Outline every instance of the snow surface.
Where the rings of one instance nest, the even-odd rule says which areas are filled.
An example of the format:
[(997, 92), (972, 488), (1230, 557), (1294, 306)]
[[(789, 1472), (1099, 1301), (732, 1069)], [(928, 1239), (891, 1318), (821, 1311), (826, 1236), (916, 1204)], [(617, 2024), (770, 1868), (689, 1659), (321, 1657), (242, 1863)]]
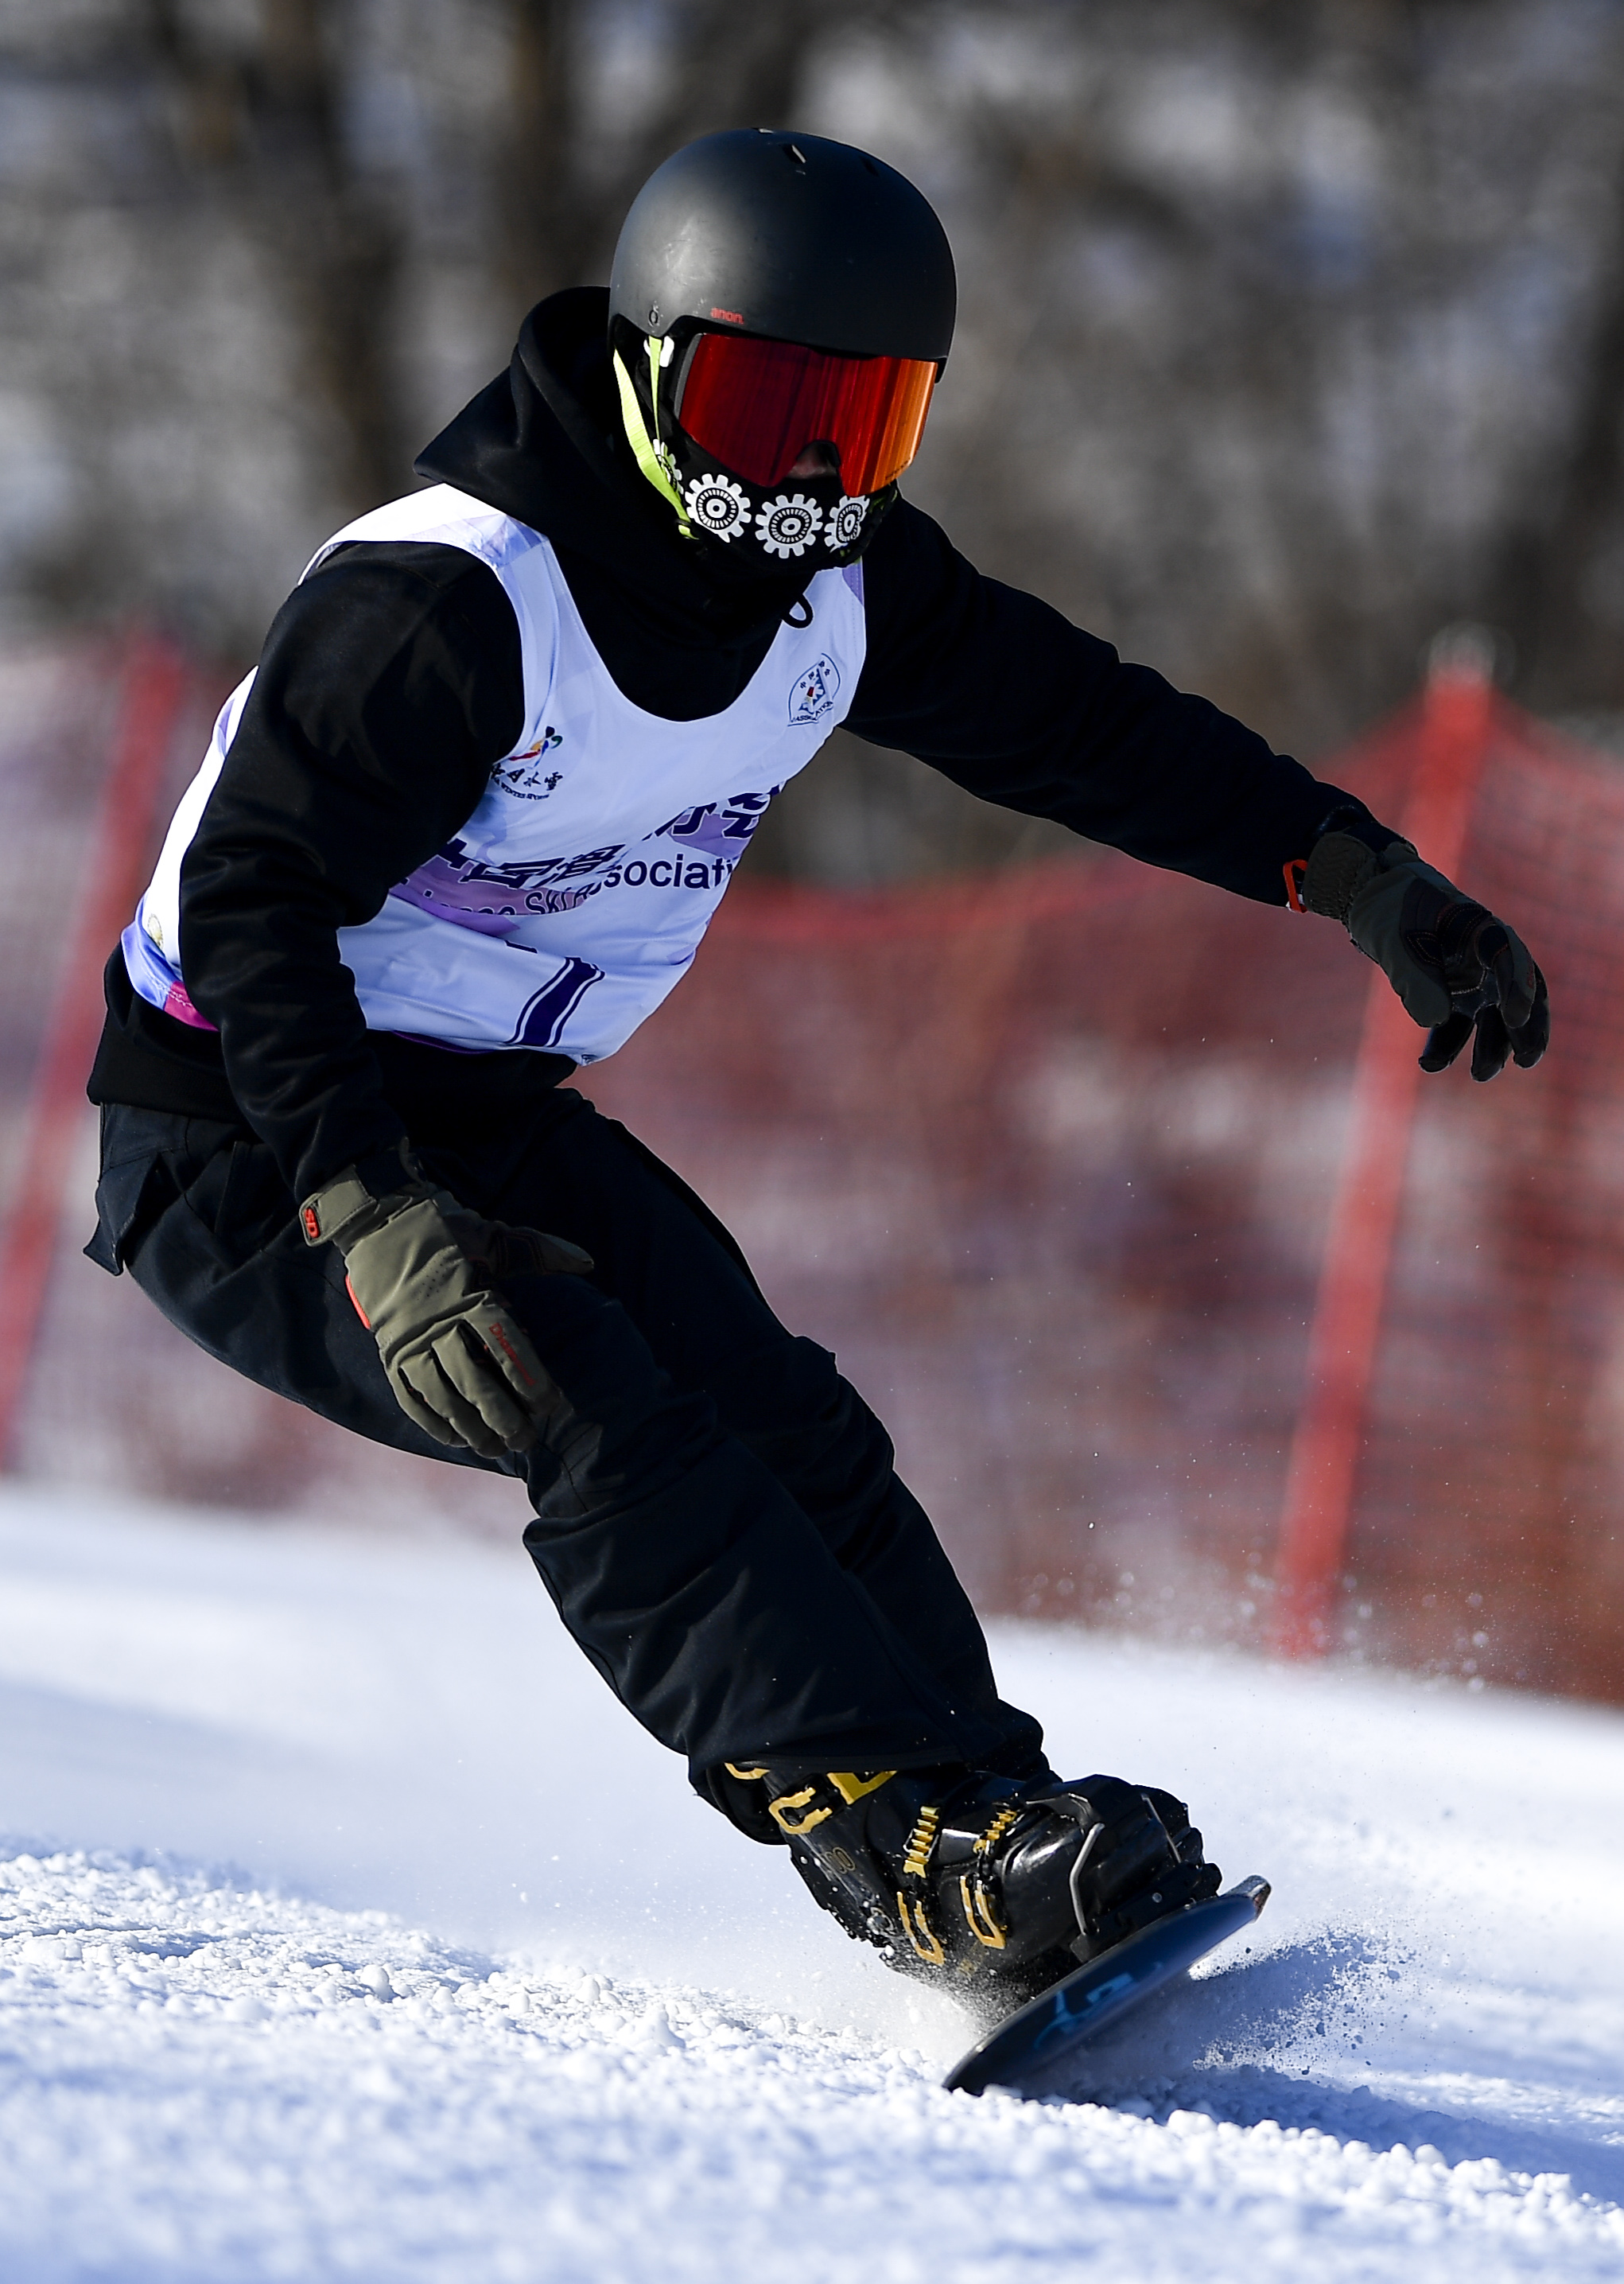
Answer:
[(1263, 1871), (1277, 1885), (1251, 1953), (1221, 1960), (1041, 2103), (944, 2094), (938, 2080), (972, 2032), (949, 2002), (898, 1981), (815, 1910), (777, 1852), (752, 1847), (690, 1795), (679, 1766), (626, 1719), (564, 1637), (520, 1551), (202, 1520), (12, 1490), (0, 1497), (0, 2273), (9, 2284), (246, 2284), (262, 2279), (512, 2284), (854, 2278), (859, 2284), (1168, 2280), (1610, 2277), (1624, 2272), (1624, 1717), (1390, 1678), (1285, 1671), (1051, 1631), (1005, 1629), (995, 1645), (1004, 1688), (1043, 1714), (1058, 1764), (1138, 1775), (1186, 1794), (1229, 1875)]

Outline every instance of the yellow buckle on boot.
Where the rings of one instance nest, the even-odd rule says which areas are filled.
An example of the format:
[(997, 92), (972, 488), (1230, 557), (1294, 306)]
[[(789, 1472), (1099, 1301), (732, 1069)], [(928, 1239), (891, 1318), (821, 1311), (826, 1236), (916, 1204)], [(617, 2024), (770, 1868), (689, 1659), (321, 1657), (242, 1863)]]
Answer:
[(782, 1831), (789, 1837), (802, 1836), (833, 1815), (833, 1809), (826, 1805), (813, 1809), (797, 1820), (792, 1811), (807, 1808), (816, 1797), (817, 1787), (814, 1782), (795, 1794), (781, 1795), (769, 1803), (769, 1812)]
[(1011, 1826), (1018, 1821), (1022, 1811), (1019, 1807), (1006, 1805), (995, 1813), (986, 1830), (980, 1835), (974, 1844), (974, 1852), (979, 1857), (988, 1857), (997, 1842)]
[(946, 1953), (942, 1943), (930, 1925), (922, 1899), (910, 1899), (904, 1891), (898, 1889), (897, 1902), (902, 1927), (917, 1956), (925, 1963), (939, 1966), (945, 1964)]
[(863, 1777), (853, 1772), (829, 1772), (829, 1780), (847, 1805), (878, 1790), (896, 1774), (894, 1769), (877, 1772), (868, 1777)]
[[(809, 1806), (817, 1796), (819, 1779), (815, 1779), (797, 1793), (782, 1795), (768, 1803), (769, 1815), (788, 1837), (801, 1837), (836, 1813), (835, 1806), (828, 1803), (815, 1809)], [(855, 1772), (830, 1772), (825, 1780), (842, 1803), (848, 1806), (881, 1788), (896, 1772), (889, 1769), (864, 1776)], [(741, 1769), (729, 1764), (730, 1772), (739, 1778), (766, 1777), (767, 1769)], [(793, 1811), (805, 1809), (809, 1812), (797, 1818)]]
[(989, 1949), (1001, 1950), (1006, 1946), (1007, 1930), (995, 1915), (990, 1894), (978, 1877), (972, 1881), (969, 1875), (963, 1875), (959, 1883), (965, 1918), (971, 1932), (978, 1942)]
[(933, 1805), (925, 1805), (920, 1811), (904, 1852), (903, 1871), (905, 1877), (923, 1880), (926, 1874), (930, 1855), (938, 1835), (940, 1822), (940, 1810)]
[[(1007, 1928), (997, 1915), (990, 1892), (977, 1872), (961, 1876), (959, 1886), (966, 1922), (973, 1937), (986, 1948), (999, 1950), (1006, 1947)], [(1019, 1806), (1007, 1805), (997, 1811), (974, 1844), (973, 1854), (981, 1863), (988, 1860), (998, 1841), (1018, 1821), (1022, 1811)]]

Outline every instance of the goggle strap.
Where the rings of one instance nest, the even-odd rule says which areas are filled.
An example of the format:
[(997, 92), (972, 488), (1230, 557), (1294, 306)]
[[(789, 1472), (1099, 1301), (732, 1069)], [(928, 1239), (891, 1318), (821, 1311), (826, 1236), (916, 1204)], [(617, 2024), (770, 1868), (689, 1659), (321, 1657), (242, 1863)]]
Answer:
[[(685, 538), (693, 536), (682, 498), (671, 482), (649, 435), (629, 375), (617, 349), (612, 357), (620, 398), (624, 426), (640, 471), (659, 493), (676, 510), (681, 535)], [(656, 409), (658, 404), (658, 381), (662, 342), (651, 337), (648, 343)]]

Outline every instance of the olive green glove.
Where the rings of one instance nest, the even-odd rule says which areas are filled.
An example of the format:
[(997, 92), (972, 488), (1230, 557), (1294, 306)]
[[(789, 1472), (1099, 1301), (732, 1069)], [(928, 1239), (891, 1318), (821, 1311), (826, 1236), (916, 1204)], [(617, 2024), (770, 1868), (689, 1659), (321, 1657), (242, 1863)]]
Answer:
[(1301, 900), (1308, 910), (1341, 919), (1357, 947), (1383, 968), (1411, 1019), (1430, 1030), (1420, 1060), (1424, 1071), (1447, 1068), (1475, 1034), (1471, 1075), (1480, 1082), (1497, 1075), (1510, 1056), (1522, 1068), (1537, 1064), (1550, 1040), (1550, 1012), (1546, 982), (1517, 935), (1422, 860), (1411, 843), (1396, 840), (1378, 853), (1352, 833), (1331, 829), (1316, 841), (1302, 876)]
[(483, 1220), (423, 1177), (407, 1148), (402, 1147), (402, 1185), (379, 1195), (352, 1165), (316, 1192), (299, 1209), (307, 1243), (335, 1242), (346, 1261), (347, 1288), (358, 1315), (375, 1338), (393, 1393), (408, 1416), (435, 1440), (492, 1458), (532, 1447), (556, 1388), (500, 1287), (503, 1278), (517, 1274), (588, 1273), (594, 1263), (580, 1248), (539, 1232)]

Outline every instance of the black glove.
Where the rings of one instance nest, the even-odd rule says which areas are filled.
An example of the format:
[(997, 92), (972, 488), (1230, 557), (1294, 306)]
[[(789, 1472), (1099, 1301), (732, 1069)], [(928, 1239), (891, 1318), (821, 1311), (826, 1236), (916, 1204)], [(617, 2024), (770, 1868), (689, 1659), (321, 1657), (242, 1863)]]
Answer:
[(1447, 1068), (1475, 1034), (1471, 1075), (1480, 1082), (1494, 1077), (1511, 1057), (1519, 1068), (1533, 1068), (1544, 1053), (1550, 1036), (1549, 997), (1544, 980), (1517, 934), (1422, 861), (1410, 843), (1396, 839), (1378, 853), (1354, 833), (1333, 830), (1321, 834), (1308, 861), (1300, 891), (1305, 908), (1342, 920), (1357, 947), (1383, 968), (1411, 1018), (1430, 1029), (1419, 1064), (1429, 1073)]

